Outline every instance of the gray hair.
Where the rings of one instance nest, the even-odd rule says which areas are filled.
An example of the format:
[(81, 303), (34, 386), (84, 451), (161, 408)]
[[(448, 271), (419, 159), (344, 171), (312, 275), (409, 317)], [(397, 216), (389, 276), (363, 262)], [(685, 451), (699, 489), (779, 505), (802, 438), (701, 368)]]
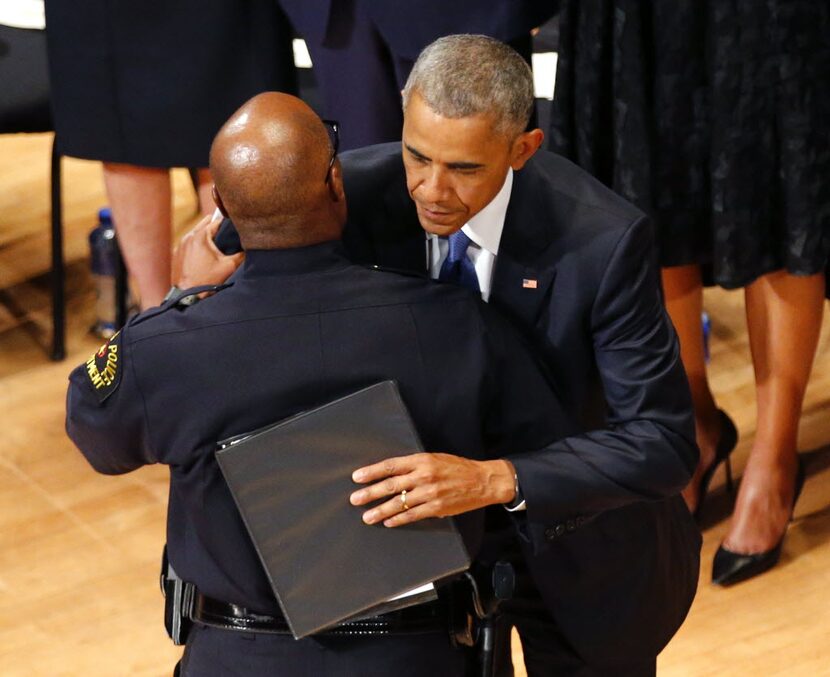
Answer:
[(495, 39), (482, 35), (459, 34), (439, 38), (424, 49), (416, 61), (403, 90), (403, 108), (405, 112), (414, 92), (418, 92), (430, 109), (444, 117), (459, 118), (480, 114), (495, 115), (495, 131), (507, 134), (518, 134), (525, 130), (533, 110), (534, 96), (532, 72), (526, 61), (511, 47)]

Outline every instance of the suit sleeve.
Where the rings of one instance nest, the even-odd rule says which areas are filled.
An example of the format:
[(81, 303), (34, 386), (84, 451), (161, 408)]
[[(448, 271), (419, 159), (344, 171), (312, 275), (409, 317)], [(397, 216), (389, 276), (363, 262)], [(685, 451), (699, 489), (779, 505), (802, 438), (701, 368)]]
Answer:
[(527, 505), (527, 520), (546, 525), (581, 523), (588, 517), (637, 501), (662, 499), (676, 494), (686, 485), (697, 463), (691, 399), (674, 331), (663, 306), (650, 226), (644, 218), (630, 225), (611, 252), (597, 291), (590, 318), (594, 352), (608, 407), (606, 428), (566, 437), (535, 452), (522, 452), (511, 455)]
[(70, 374), (67, 396), (66, 432), (96, 471), (106, 474), (123, 474), (144, 465), (157, 462), (157, 456), (151, 448), (145, 412), (144, 399), (137, 382), (127, 334), (129, 328), (125, 328)]

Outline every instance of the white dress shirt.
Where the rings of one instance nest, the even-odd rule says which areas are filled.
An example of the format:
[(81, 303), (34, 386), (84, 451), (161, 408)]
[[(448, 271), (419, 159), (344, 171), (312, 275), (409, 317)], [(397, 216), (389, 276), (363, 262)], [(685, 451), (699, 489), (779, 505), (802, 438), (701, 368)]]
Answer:
[[(501, 189), (493, 199), (461, 229), (470, 238), (471, 242), (466, 255), (474, 265), (483, 301), (489, 300), (495, 263), (504, 226), (507, 208), (511, 195), (514, 171), (510, 168)], [(426, 245), (427, 265), (432, 278), (437, 279), (444, 261), (448, 254), (449, 245), (447, 239), (428, 233)]]

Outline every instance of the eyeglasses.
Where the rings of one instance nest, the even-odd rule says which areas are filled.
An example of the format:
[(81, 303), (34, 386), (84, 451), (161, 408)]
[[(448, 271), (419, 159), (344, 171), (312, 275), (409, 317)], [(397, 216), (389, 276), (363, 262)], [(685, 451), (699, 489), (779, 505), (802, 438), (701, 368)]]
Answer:
[(334, 120), (323, 119), (322, 121), (326, 127), (329, 134), (329, 138), (332, 150), (332, 154), (328, 166), (324, 182), (326, 185), (329, 181), (330, 175), (336, 159), (339, 147), (339, 123)]

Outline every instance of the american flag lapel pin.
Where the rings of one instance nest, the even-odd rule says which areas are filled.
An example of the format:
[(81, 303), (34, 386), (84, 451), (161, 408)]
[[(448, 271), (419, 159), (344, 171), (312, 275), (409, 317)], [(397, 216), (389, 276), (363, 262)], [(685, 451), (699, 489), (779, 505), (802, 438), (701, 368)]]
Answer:
[(522, 287), (526, 289), (537, 289), (538, 283), (537, 279), (530, 279), (526, 278), (522, 280)]

